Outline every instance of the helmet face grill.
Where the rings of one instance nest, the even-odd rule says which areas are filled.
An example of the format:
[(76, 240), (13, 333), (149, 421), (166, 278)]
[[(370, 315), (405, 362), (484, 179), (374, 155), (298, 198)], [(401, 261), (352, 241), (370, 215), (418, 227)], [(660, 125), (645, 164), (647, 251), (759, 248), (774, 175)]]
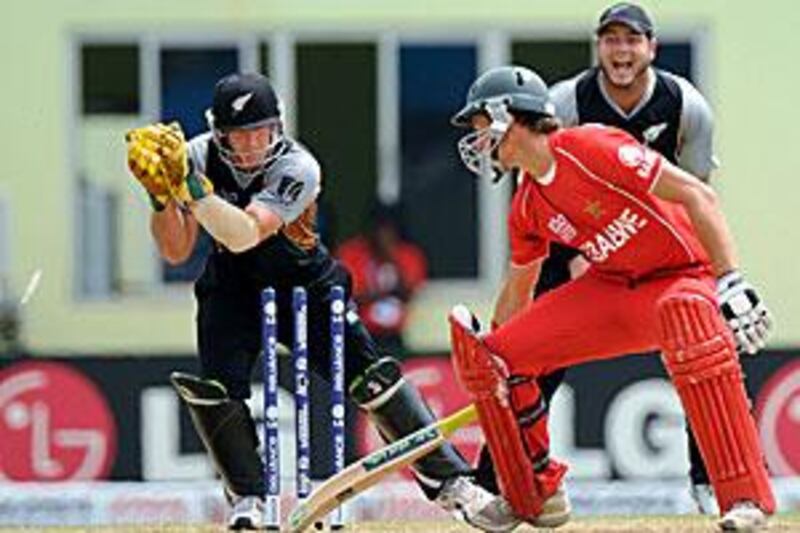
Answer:
[(464, 165), (471, 171), (479, 176), (491, 178), (493, 182), (499, 181), (509, 169), (504, 168), (499, 159), (499, 148), (510, 126), (513, 119), (508, 111), (506, 103), (500, 100), (486, 102), (481, 111), (488, 115), (490, 122), (488, 126), (467, 133), (458, 141), (458, 151)]
[(463, 136), (458, 143), (459, 154), (465, 166), (474, 173), (483, 177), (489, 177), (494, 181), (499, 179), (505, 173), (497, 157), (497, 151), (505, 132), (499, 132), (488, 127), (471, 132)]
[(247, 187), (255, 177), (262, 173), (265, 167), (281, 153), (280, 146), (283, 140), (282, 124), (280, 119), (275, 118), (251, 128), (240, 128), (245, 131), (260, 128), (267, 128), (269, 137), (268, 141), (262, 144), (245, 148), (234, 149), (229, 138), (232, 131), (236, 131), (236, 129), (224, 131), (217, 128), (211, 128), (213, 135), (213, 140), (218, 150), (221, 159), (230, 169), (238, 183), (243, 187)]
[[(238, 183), (245, 188), (257, 176), (263, 172), (265, 166), (280, 153), (279, 146), (283, 138), (283, 126), (281, 118), (281, 104), (269, 80), (261, 74), (253, 73), (236, 73), (221, 79), (215, 87), (212, 108), (207, 111), (206, 118), (221, 158), (231, 170)], [(261, 146), (234, 149), (229, 139), (231, 133), (237, 131), (252, 131), (267, 127), (270, 139)]]

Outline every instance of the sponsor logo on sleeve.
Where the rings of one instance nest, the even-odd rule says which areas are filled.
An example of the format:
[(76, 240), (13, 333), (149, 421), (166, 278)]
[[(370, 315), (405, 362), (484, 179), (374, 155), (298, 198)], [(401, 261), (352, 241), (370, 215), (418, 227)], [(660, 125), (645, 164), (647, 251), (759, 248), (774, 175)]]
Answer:
[(630, 168), (635, 169), (637, 175), (644, 179), (649, 178), (655, 165), (658, 160), (659, 155), (655, 152), (639, 144), (630, 143), (620, 146), (617, 153), (618, 158), (622, 165)]
[(548, 229), (558, 236), (564, 243), (570, 243), (577, 235), (577, 231), (565, 215), (560, 213), (550, 218), (548, 222)]
[(277, 188), (277, 196), (280, 201), (285, 204), (291, 204), (297, 201), (304, 188), (304, 182), (297, 180), (290, 176), (283, 176), (281, 179)]

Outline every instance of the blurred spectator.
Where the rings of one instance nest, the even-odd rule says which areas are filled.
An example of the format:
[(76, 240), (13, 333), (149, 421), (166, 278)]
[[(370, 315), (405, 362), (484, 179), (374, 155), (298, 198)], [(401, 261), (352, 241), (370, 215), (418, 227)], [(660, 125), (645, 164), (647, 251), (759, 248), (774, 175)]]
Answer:
[(353, 296), (358, 306), (364, 324), (382, 348), (402, 357), (406, 355), (403, 340), (403, 331), (406, 323), (410, 301), (427, 279), (427, 261), (420, 247), (403, 239), (398, 206), (376, 204), (371, 210), (366, 232), (343, 242), (337, 251), (337, 256), (353, 275)]

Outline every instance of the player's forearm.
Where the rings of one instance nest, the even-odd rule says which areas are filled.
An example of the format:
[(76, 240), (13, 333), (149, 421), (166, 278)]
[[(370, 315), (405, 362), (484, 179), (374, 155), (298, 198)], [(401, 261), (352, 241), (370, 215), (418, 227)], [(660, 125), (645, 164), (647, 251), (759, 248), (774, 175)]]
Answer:
[(256, 217), (212, 194), (205, 197), (190, 204), (191, 212), (197, 220), (212, 237), (234, 253), (239, 253), (251, 249), (259, 243), (262, 239)]
[(719, 204), (718, 198), (715, 192), (707, 186), (698, 187), (698, 193), (684, 204), (700, 241), (711, 260), (715, 275), (719, 276), (727, 272), (734, 270), (738, 267), (735, 250), (734, 241), (726, 220)]
[(500, 292), (495, 304), (492, 320), (493, 325), (500, 325), (504, 323), (521, 309), (525, 302), (507, 281)]
[(538, 279), (542, 261), (536, 261), (534, 264), (520, 268), (512, 266), (496, 301), (492, 321), (496, 325), (503, 324), (527, 305), (531, 300), (534, 287)]
[(160, 255), (169, 263), (174, 265), (182, 263), (191, 255), (197, 236), (197, 227), (196, 222), (183, 212), (174, 201), (170, 201), (163, 210), (152, 212), (150, 227)]

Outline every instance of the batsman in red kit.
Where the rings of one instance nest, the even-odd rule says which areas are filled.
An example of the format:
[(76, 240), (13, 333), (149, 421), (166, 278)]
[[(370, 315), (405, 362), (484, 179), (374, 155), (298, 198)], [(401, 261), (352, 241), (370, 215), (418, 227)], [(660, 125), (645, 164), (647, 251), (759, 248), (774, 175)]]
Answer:
[[(569, 519), (569, 505), (562, 484), (568, 466), (550, 458), (545, 406), (535, 378), (555, 369), (594, 360), (661, 349), (664, 364), (678, 393), (708, 469), (722, 515), (719, 525), (725, 531), (751, 531), (766, 526), (766, 516), (774, 512), (775, 504), (745, 390), (737, 352), (755, 353), (765, 345), (772, 319), (753, 287), (739, 273), (733, 240), (712, 189), (621, 130), (598, 125), (561, 129), (543, 81), (528, 68), (510, 66), (492, 69), (478, 78), (469, 89), (466, 105), (453, 119), (455, 125), (473, 130), (460, 139), (459, 151), (466, 166), (479, 175), (497, 178), (510, 173), (519, 179), (508, 222), (511, 245), (511, 266), (495, 306), (493, 331), (482, 335), (477, 321), (464, 306), (457, 306), (451, 315), (454, 366), (461, 383), (474, 397), (503, 494), (518, 519), (553, 528)], [(592, 264), (586, 275), (533, 301), (530, 297), (551, 240), (578, 249)]]

